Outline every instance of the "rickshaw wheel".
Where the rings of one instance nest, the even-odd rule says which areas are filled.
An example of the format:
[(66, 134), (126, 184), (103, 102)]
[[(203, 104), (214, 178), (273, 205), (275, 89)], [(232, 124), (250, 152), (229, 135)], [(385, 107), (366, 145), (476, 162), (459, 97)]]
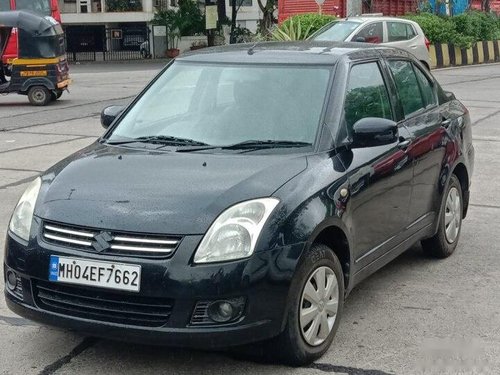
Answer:
[(51, 94), (49, 90), (45, 87), (43, 86), (34, 86), (29, 89), (28, 94), (28, 98), (31, 104), (37, 106), (44, 106), (48, 104), (51, 100)]
[(58, 99), (62, 96), (63, 92), (63, 90), (58, 89), (52, 92), (51, 93), (51, 100), (54, 101)]

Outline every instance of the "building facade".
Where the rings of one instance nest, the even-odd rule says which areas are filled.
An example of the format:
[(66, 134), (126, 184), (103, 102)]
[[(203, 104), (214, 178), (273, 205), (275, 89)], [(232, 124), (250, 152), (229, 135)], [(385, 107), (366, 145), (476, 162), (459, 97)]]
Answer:
[[(66, 32), (68, 57), (71, 60), (122, 60), (145, 57), (144, 45), (148, 48), (148, 53), (153, 52), (155, 38), (151, 22), (157, 7), (168, 8), (176, 8), (178, 0), (59, 0), (62, 24)], [(238, 24), (242, 27), (249, 28), (253, 33), (256, 29), (261, 15), (257, 0), (239, 0), (241, 4), (238, 13)], [(231, 16), (231, 9), (230, 0), (226, 0), (226, 14)], [(200, 0), (200, 6), (204, 7), (204, 1)]]

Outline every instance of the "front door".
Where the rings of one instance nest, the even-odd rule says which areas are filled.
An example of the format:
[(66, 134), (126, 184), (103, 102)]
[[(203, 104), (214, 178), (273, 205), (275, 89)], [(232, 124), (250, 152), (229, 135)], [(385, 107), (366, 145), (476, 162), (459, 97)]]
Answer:
[[(405, 148), (410, 144), (410, 134), (403, 124), (399, 128), (399, 141), (388, 145), (363, 148), (354, 148), (350, 150), (352, 159), (346, 167), (348, 173), (350, 197), (346, 213), (346, 222), (352, 238), (355, 262), (357, 270), (370, 263), (401, 242), (403, 232), (409, 222), (409, 209), (413, 172), (412, 163)], [(395, 120), (394, 111), (378, 61), (353, 65), (349, 74), (344, 105), (344, 116), (343, 125), (349, 135), (355, 122), (362, 118), (373, 117), (391, 119)]]

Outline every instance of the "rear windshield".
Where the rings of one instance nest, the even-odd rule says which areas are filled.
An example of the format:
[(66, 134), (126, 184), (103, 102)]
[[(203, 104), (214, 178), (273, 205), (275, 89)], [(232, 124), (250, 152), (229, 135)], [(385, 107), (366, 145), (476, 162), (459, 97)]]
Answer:
[(19, 57), (24, 58), (52, 58), (64, 55), (65, 51), (64, 40), (64, 36), (62, 35), (45, 36), (41, 37), (35, 37), (23, 30), (19, 30)]
[(135, 138), (161, 135), (187, 138), (211, 145), (223, 146), (250, 140), (303, 142), (313, 144), (317, 133), (331, 72), (331, 67), (276, 66), (260, 65), (187, 63), (177, 61), (163, 73), (118, 124), (109, 139)]
[(327, 26), (318, 32), (312, 39), (318, 41), (343, 41), (362, 23), (353, 21), (337, 21)]

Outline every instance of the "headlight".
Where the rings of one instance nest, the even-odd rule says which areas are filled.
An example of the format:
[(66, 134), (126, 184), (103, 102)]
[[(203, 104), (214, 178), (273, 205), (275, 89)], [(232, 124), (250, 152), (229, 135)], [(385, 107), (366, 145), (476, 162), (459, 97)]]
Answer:
[(34, 207), (37, 199), (41, 184), (41, 179), (39, 177), (32, 181), (21, 197), (13, 213), (9, 226), (10, 231), (24, 240), (28, 241), (33, 217)]
[(261, 198), (240, 203), (233, 206), (224, 211), (213, 223), (204, 237), (196, 252), (194, 259), (194, 263), (205, 263), (225, 261), (239, 259), (249, 257), (254, 251), (257, 240), (266, 221), (279, 202), (277, 198)]

